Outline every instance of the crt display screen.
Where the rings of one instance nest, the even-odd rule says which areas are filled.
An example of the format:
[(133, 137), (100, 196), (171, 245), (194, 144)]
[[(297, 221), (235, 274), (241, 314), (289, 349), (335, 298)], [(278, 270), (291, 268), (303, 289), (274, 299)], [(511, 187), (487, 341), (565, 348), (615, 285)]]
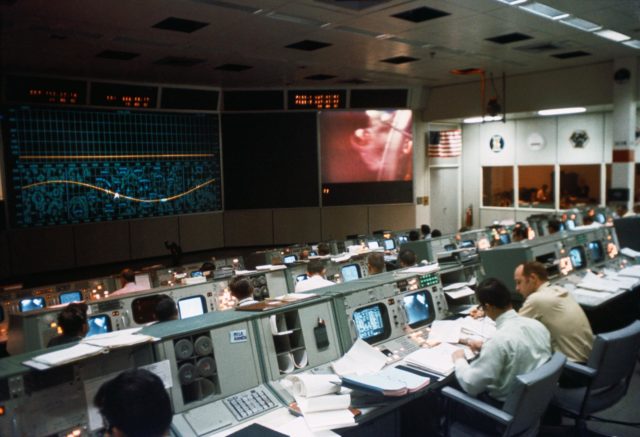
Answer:
[(460, 248), (474, 248), (475, 246), (475, 242), (472, 240), (462, 240), (460, 244)]
[(351, 264), (342, 267), (341, 271), (343, 282), (347, 282), (359, 279), (361, 276), (360, 267), (356, 264)]
[(431, 310), (432, 304), (431, 298), (427, 290), (423, 290), (403, 297), (404, 306), (408, 320), (409, 327), (415, 328), (432, 322), (435, 317)]
[(444, 250), (447, 251), (452, 251), (456, 250), (456, 245), (451, 243), (444, 245)]
[(296, 277), (296, 283), (303, 281), (308, 279), (308, 275), (306, 274), (301, 274), (297, 276)]
[(183, 319), (200, 315), (204, 314), (206, 310), (205, 300), (203, 296), (194, 296), (192, 297), (184, 298), (178, 301), (178, 307), (179, 311), (180, 319)]
[(68, 304), (74, 302), (78, 302), (82, 300), (82, 296), (80, 291), (74, 291), (70, 292), (60, 293), (59, 298), (60, 304)]
[(99, 315), (97, 316), (93, 316), (88, 319), (89, 330), (86, 336), (92, 336), (94, 335), (107, 333), (112, 331), (111, 321), (108, 315)]
[(606, 218), (604, 214), (600, 213), (599, 213), (595, 215), (595, 221), (599, 223), (603, 224), (606, 222)]
[(585, 258), (584, 249), (578, 246), (570, 249), (569, 253), (571, 260), (574, 269), (580, 269), (586, 266), (586, 262)]
[(393, 239), (385, 239), (384, 242), (384, 246), (385, 250), (394, 250), (395, 248), (395, 243)]
[(352, 317), (357, 331), (358, 337), (370, 344), (386, 339), (390, 334), (390, 326), (387, 308), (383, 303), (378, 303), (373, 305), (361, 308), (354, 311)]
[(44, 297), (32, 298), (22, 299), (19, 304), (20, 310), (22, 312), (27, 312), (41, 309), (46, 306)]
[(505, 233), (506, 234), (500, 234), (500, 238), (501, 244), (509, 244), (511, 241), (510, 235)]
[(380, 247), (378, 242), (376, 241), (369, 241), (367, 244), (368, 248), (372, 250), (377, 249)]
[(283, 262), (286, 264), (290, 263), (294, 263), (297, 259), (295, 255), (289, 255), (284, 257)]
[(598, 241), (593, 241), (588, 244), (588, 246), (592, 261), (596, 263), (603, 261), (605, 257), (604, 254), (603, 248), (600, 242)]

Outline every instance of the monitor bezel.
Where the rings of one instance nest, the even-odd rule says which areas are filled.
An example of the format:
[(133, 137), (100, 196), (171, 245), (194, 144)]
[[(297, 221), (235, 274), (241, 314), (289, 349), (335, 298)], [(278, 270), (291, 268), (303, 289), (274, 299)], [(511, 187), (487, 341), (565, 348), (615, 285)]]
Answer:
[[(356, 330), (357, 337), (370, 344), (374, 344), (381, 341), (385, 340), (391, 336), (391, 325), (389, 317), (389, 312), (387, 307), (383, 302), (378, 302), (373, 304), (359, 307), (354, 310), (350, 316)], [(362, 338), (361, 334), (358, 330), (354, 315), (363, 312), (375, 307), (378, 308), (382, 319), (383, 331), (379, 334), (366, 338)]]
[[(350, 263), (352, 264), (348, 264), (341, 267), (340, 272), (342, 280), (342, 282), (349, 282), (360, 279), (364, 276), (362, 276), (362, 271), (360, 267), (357, 263)], [(356, 269), (357, 277), (358, 278), (347, 280), (345, 278), (344, 272), (346, 268), (347, 269), (352, 268), (352, 267)]]
[(201, 304), (201, 306), (203, 313), (187, 317), (186, 318), (196, 317), (207, 313), (206, 299), (201, 295), (192, 295), (179, 299), (177, 303), (179, 318), (181, 320), (183, 319), (182, 312), (181, 303), (186, 301), (199, 300)]
[[(431, 324), (436, 319), (435, 308), (432, 296), (427, 287), (419, 290), (404, 294), (402, 297), (403, 306), (405, 313), (407, 324), (413, 329), (421, 327), (427, 325)], [(429, 316), (426, 320), (418, 321), (413, 323), (409, 323), (409, 316), (408, 312), (406, 308), (406, 303), (405, 299), (412, 296), (416, 295), (418, 294), (424, 294), (426, 297), (429, 312)]]

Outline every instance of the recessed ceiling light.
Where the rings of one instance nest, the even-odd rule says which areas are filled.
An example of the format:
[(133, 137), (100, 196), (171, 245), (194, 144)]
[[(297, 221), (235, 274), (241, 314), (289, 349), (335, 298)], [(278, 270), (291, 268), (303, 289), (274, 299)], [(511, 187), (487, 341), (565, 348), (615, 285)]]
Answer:
[(568, 107), (566, 108), (560, 108), (541, 110), (538, 111), (538, 115), (545, 116), (561, 115), (581, 113), (586, 112), (586, 108), (582, 107)]
[(521, 4), (526, 2), (528, 0), (497, 0), (503, 3), (505, 3), (509, 5), (516, 5)]
[(640, 49), (640, 40), (631, 40), (627, 41), (624, 41), (623, 44), (636, 49)]
[(524, 10), (543, 17), (554, 20), (558, 20), (569, 17), (569, 14), (541, 3), (534, 2), (534, 3), (527, 4), (519, 7)]
[(611, 30), (606, 29), (595, 32), (595, 34), (602, 37), (616, 42), (620, 42), (625, 41), (630, 39), (630, 37), (621, 33)]
[(588, 32), (592, 32), (598, 30), (602, 28), (602, 26), (580, 18), (574, 17), (569, 18), (560, 20), (560, 22), (569, 26)]
[(484, 117), (478, 116), (480, 117), (475, 117), (467, 118), (463, 120), (463, 123), (468, 124), (480, 123), (484, 121), (483, 118)]

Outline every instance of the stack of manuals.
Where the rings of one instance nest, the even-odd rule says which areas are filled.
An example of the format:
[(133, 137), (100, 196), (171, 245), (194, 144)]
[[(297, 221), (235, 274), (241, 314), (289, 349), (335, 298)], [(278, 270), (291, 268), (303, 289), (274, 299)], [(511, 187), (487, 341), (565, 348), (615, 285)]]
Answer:
[(332, 364), (334, 371), (341, 377), (342, 386), (376, 395), (389, 396), (402, 396), (421, 389), (428, 385), (430, 381), (429, 375), (401, 366), (391, 366), (384, 368), (386, 361), (386, 356), (359, 338), (344, 357)]
[(428, 372), (433, 372), (439, 376), (445, 376), (451, 374), (454, 369), (454, 363), (452, 359), (452, 353), (460, 348), (448, 343), (442, 343), (434, 347), (428, 348), (423, 348), (415, 351), (405, 357), (404, 361), (407, 366)]
[(298, 408), (310, 430), (317, 431), (347, 427), (356, 425), (354, 414), (349, 408), (351, 401), (350, 395), (340, 393), (339, 377), (331, 374), (325, 375), (299, 374), (286, 377), (292, 384), (291, 391), (296, 401)]
[(139, 344), (154, 340), (154, 337), (137, 333), (141, 328), (139, 327), (130, 329), (117, 331), (93, 336), (82, 339), (79, 344), (66, 348), (37, 356), (23, 363), (28, 366), (41, 370), (69, 363), (93, 356), (108, 353), (111, 349)]

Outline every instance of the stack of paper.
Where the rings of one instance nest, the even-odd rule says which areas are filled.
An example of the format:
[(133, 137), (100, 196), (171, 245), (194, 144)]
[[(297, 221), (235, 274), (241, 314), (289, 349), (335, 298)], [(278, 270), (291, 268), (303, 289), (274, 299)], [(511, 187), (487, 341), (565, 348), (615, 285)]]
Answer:
[(340, 359), (332, 363), (332, 368), (336, 374), (342, 376), (356, 374), (367, 374), (374, 373), (380, 370), (386, 365), (387, 357), (381, 352), (371, 346), (361, 339), (357, 339), (349, 351)]
[(443, 375), (448, 375), (454, 371), (454, 363), (452, 359), (452, 353), (458, 349), (457, 347), (447, 343), (442, 343), (437, 346), (430, 348), (424, 348), (413, 352), (404, 358), (404, 362), (409, 366)]
[(401, 366), (396, 367), (390, 366), (381, 371), (373, 374), (346, 376), (342, 378), (342, 385), (345, 387), (374, 394), (393, 397), (406, 395), (426, 387), (430, 381), (430, 377), (417, 371)]
[(617, 291), (622, 288), (626, 288), (623, 284), (604, 278), (600, 277), (589, 271), (588, 271), (581, 281), (578, 285), (579, 288), (581, 288), (598, 291), (608, 292), (612, 293)]

